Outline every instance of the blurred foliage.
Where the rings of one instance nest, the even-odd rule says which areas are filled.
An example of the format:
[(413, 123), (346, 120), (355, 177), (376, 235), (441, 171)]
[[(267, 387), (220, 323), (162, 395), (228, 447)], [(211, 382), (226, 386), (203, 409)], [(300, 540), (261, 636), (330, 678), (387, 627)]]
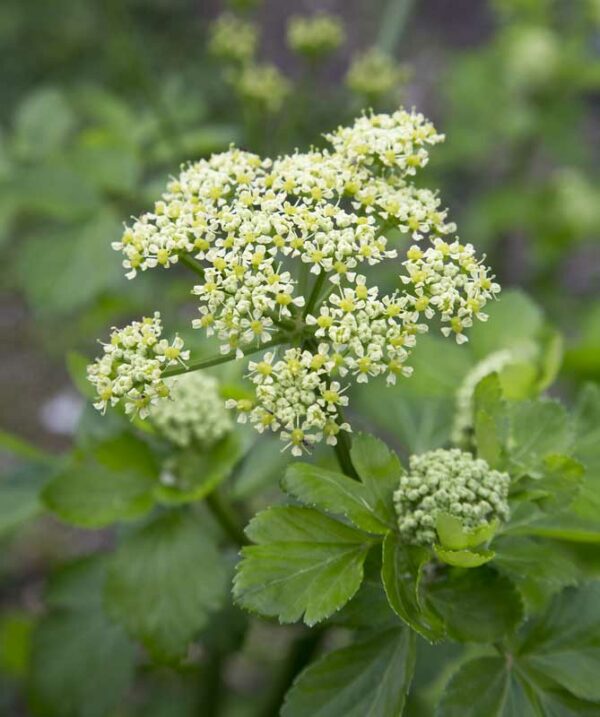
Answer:
[[(523, 287), (530, 294), (508, 290), (464, 348), (425, 336), (414, 356), (415, 377), (390, 390), (373, 383), (358, 393), (356, 424), (379, 433), (404, 455), (448, 444), (456, 425), (457, 393), (492, 355), (509, 355), (498, 373), (505, 395), (516, 401), (536, 396), (552, 384), (569, 398), (580, 394), (578, 458), (589, 464), (592, 478), (574, 513), (553, 527), (539, 523), (539, 533), (553, 536), (584, 575), (600, 576), (600, 564), (590, 534), (598, 504), (598, 388), (580, 389), (584, 381), (600, 381), (600, 194), (597, 174), (600, 8), (598, 0), (488, 0), (489, 28), (475, 45), (458, 48), (449, 36), (436, 45), (423, 44), (435, 3), (373, 3), (374, 28), (380, 20), (379, 42), (348, 20), (345, 43), (320, 56), (295, 57), (266, 35), (284, 32), (288, 18), (302, 11), (294, 3), (280, 29), (257, 1), (220, 3), (256, 29), (256, 49), (233, 63), (207, 50), (215, 18), (194, 0), (53, 0), (4, 0), (0, 7), (0, 242), (3, 257), (1, 290), (26, 302), (42, 354), (60, 362), (73, 348), (88, 352), (93, 336), (106, 335), (109, 325), (154, 308), (153, 296), (161, 292), (161, 308), (174, 321), (186, 311), (187, 285), (157, 271), (129, 284), (109, 243), (119, 238), (121, 222), (150, 204), (178, 165), (236, 144), (253, 151), (278, 153), (311, 142), (367, 104), (387, 110), (404, 101), (432, 114), (448, 139), (439, 152), (438, 182), (465, 239), (485, 250), (503, 285)], [(297, 632), (281, 637), (227, 605), (206, 622), (206, 608), (215, 606), (235, 556), (231, 548), (215, 552), (223, 537), (202, 502), (206, 485), (226, 491), (247, 516), (281, 497), (276, 484), (287, 462), (275, 441), (250, 439), (241, 431), (209, 455), (177, 457), (200, 482), (187, 491), (176, 491), (161, 480), (165, 447), (119, 415), (101, 417), (86, 407), (67, 455), (51, 456), (9, 434), (0, 433), (0, 447), (7, 467), (0, 481), (0, 712), (5, 715), (163, 717), (211, 716), (220, 701), (232, 717), (256, 713), (279, 674), (283, 653)], [(426, 717), (452, 671), (473, 652), (453, 645), (435, 655), (424, 643), (417, 648), (416, 693), (408, 713)], [(69, 364), (74, 382), (82, 393), (82, 358), (71, 353)], [(223, 370), (224, 393), (240, 392), (237, 374)], [(172, 587), (166, 596), (156, 589), (155, 554), (161, 554), (160, 578)], [(461, 421), (460, 441), (472, 447), (474, 424)], [(165, 600), (179, 606), (176, 622), (164, 624)], [(96, 530), (87, 532), (59, 527), (48, 511), (70, 524)], [(199, 577), (193, 547), (207, 544)], [(203, 523), (201, 535), (187, 519), (191, 513)], [(370, 59), (359, 75), (355, 61)], [(373, 65), (383, 74), (368, 82)], [(219, 680), (226, 661), (227, 685)], [(273, 102), (276, 82), (282, 97)]]

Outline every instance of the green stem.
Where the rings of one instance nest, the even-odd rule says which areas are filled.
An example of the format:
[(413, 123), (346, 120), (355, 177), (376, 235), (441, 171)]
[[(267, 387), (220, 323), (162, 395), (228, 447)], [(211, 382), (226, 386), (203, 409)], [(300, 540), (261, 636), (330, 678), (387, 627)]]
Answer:
[[(337, 435), (337, 442), (334, 448), (337, 460), (343, 472), (349, 477), (355, 480), (360, 480), (351, 460), (351, 440), (348, 432), (341, 430)], [(340, 407), (338, 407), (338, 420), (340, 424), (344, 422), (344, 416)]]
[(326, 273), (322, 269), (314, 284), (309, 298), (306, 304), (303, 314), (304, 317), (313, 312), (313, 308), (314, 309), (317, 302), (326, 278)]
[(187, 254), (179, 254), (179, 260), (181, 264), (185, 266), (204, 279), (205, 274), (205, 270), (203, 266), (195, 259)]
[(238, 546), (241, 547), (249, 543), (241, 526), (238, 521), (233, 507), (221, 492), (215, 489), (206, 498), (206, 503), (212, 514), (231, 541)]
[(284, 697), (297, 676), (313, 658), (320, 648), (327, 631), (326, 627), (317, 627), (299, 636), (292, 644), (279, 674), (273, 682), (271, 691), (264, 706), (259, 713), (259, 717), (279, 717)]
[(376, 44), (379, 49), (389, 54), (393, 54), (399, 43), (414, 5), (414, 0), (389, 0), (381, 18), (380, 27)]
[[(185, 366), (179, 366), (167, 369), (162, 373), (162, 377), (166, 378), (184, 374), (218, 365), (229, 361), (236, 360), (236, 350), (232, 350), (226, 354), (215, 356), (189, 363)], [(288, 341), (288, 335), (275, 335), (271, 341), (253, 346), (244, 350), (244, 355), (250, 355), (259, 351), (267, 349), (273, 346), (279, 345)]]

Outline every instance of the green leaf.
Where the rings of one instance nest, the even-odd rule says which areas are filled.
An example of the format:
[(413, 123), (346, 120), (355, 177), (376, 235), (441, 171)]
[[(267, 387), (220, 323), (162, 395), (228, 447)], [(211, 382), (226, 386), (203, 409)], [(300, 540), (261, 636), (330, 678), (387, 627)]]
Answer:
[(502, 657), (482, 657), (468, 662), (461, 667), (448, 684), (436, 713), (436, 717), (540, 717), (535, 700), (528, 685), (517, 672), (511, 669), (506, 659)]
[(422, 598), (421, 591), (421, 579), (424, 566), (430, 559), (430, 552), (424, 548), (403, 545), (396, 534), (391, 533), (386, 536), (383, 545), (382, 580), (389, 603), (393, 610), (411, 627), (422, 636), (431, 642), (439, 641), (443, 636), (445, 631), (442, 620), (431, 609)]
[(118, 237), (121, 231), (120, 224), (111, 212), (101, 211), (85, 223), (54, 233), (45, 231), (43, 235), (29, 237), (22, 247), (17, 264), (20, 280), (29, 301), (38, 312), (45, 314), (66, 314), (85, 305), (102, 293), (124, 281), (119, 263), (115, 262), (109, 239)]
[(197, 517), (188, 512), (170, 510), (128, 535), (118, 548), (110, 563), (105, 591), (105, 604), (110, 616), (122, 624), (130, 634), (140, 640), (155, 658), (170, 660), (181, 657), (185, 652), (188, 644), (207, 623), (211, 614), (221, 605), (225, 591), (226, 567), (211, 539), (201, 528)]
[(62, 94), (58, 89), (50, 87), (44, 87), (34, 91), (26, 97), (17, 110), (15, 118), (15, 133), (13, 141), (19, 155), (26, 158), (32, 158), (38, 161), (40, 157), (47, 155), (58, 150), (63, 146), (75, 123), (76, 117)]
[(498, 640), (516, 629), (523, 616), (523, 608), (519, 594), (511, 581), (488, 568), (483, 567), (476, 570), (460, 570), (446, 575), (445, 579), (434, 582), (428, 585), (426, 596), (432, 607), (444, 620), (449, 636), (461, 641), (490, 642)]
[(515, 582), (524, 599), (529, 610), (538, 609), (544, 606), (554, 593), (567, 586), (576, 584), (579, 577), (579, 570), (567, 552), (562, 549), (560, 545), (527, 537), (501, 536), (494, 543), (495, 556), (494, 567)]
[(545, 456), (539, 466), (536, 478), (521, 480), (516, 487), (518, 497), (522, 496), (534, 500), (544, 511), (551, 512), (565, 509), (573, 501), (580, 491), (584, 480), (585, 469), (581, 463), (568, 456), (560, 454), (550, 454)]
[(193, 502), (203, 498), (214, 490), (231, 472), (241, 457), (241, 447), (239, 437), (236, 433), (231, 433), (208, 449), (193, 447), (181, 451), (177, 457), (176, 472), (173, 484), (160, 483), (156, 489), (156, 495), (159, 500), (168, 504), (179, 504)]
[(283, 717), (380, 717), (401, 717), (414, 669), (415, 655), (414, 633), (402, 627), (375, 634), (367, 639), (330, 653), (301, 673), (288, 693), (281, 713)]
[(385, 516), (385, 522), (390, 525), (395, 525), (397, 518), (393, 502), (393, 493), (397, 488), (404, 469), (397, 455), (381, 440), (368, 434), (360, 433), (353, 438), (350, 454), (352, 462), (362, 482), (366, 486), (376, 503), (379, 517)]
[(234, 583), (234, 597), (245, 609), (269, 616), (278, 616), (281, 622), (294, 622), (303, 617), (305, 624), (312, 625), (324, 619), (342, 607), (356, 593), (363, 579), (363, 564), (372, 541), (364, 533), (330, 518), (312, 509), (292, 506), (271, 508), (260, 513), (252, 520), (246, 531), (249, 538), (259, 544), (242, 548), (242, 560), (238, 565)]
[(600, 685), (598, 678), (600, 671), (600, 582), (594, 582), (576, 589), (568, 588), (555, 597), (549, 610), (541, 617), (529, 623), (520, 639), (520, 645), (518, 649), (519, 661), (528, 672), (541, 673), (581, 699), (600, 701)]
[(282, 486), (285, 491), (305, 504), (317, 507), (330, 513), (346, 516), (357, 528), (376, 534), (386, 534), (391, 526), (385, 522), (389, 519), (386, 509), (378, 498), (364, 485), (340, 473), (327, 470), (311, 464), (294, 463), (289, 466), (282, 481)]
[(244, 457), (238, 468), (235, 477), (231, 490), (232, 497), (241, 500), (254, 495), (264, 489), (275, 486), (291, 461), (289, 453), (281, 451), (281, 443), (277, 438), (263, 435), (256, 442)]
[(510, 431), (507, 441), (507, 452), (512, 472), (522, 475), (527, 474), (535, 478), (543, 476), (542, 464), (548, 455), (560, 453), (568, 453), (573, 443), (573, 436), (564, 407), (556, 401), (545, 399), (512, 404), (509, 411)]
[(434, 550), (437, 557), (443, 562), (452, 566), (464, 568), (475, 568), (483, 565), (493, 559), (495, 553), (490, 550), (479, 550), (477, 551), (468, 549), (454, 550), (449, 550), (435, 544)]
[(442, 547), (452, 550), (460, 550), (468, 548), (476, 547), (490, 540), (498, 529), (499, 522), (495, 520), (488, 524), (485, 524), (474, 529), (465, 529), (460, 519), (450, 514), (442, 512), (437, 515), (436, 520), (436, 530)]
[(151, 451), (145, 443), (131, 435), (123, 434), (100, 443), (87, 453), (77, 452), (69, 466), (51, 481), (42, 492), (42, 499), (47, 507), (65, 521), (81, 527), (94, 528), (108, 525), (116, 521), (135, 518), (147, 512), (155, 502), (153, 495), (158, 478), (158, 466)]
[(28, 520), (38, 515), (43, 509), (40, 499), (40, 492), (51, 474), (52, 468), (38, 464), (29, 464), (0, 475), (0, 535), (12, 530)]
[(116, 707), (133, 678), (135, 650), (122, 629), (109, 621), (103, 613), (98, 598), (104, 578), (102, 559), (94, 558), (78, 564), (55, 578), (51, 589), (55, 596), (49, 601), (50, 610), (34, 631), (30, 670), (30, 699), (35, 712), (48, 717), (103, 717)]

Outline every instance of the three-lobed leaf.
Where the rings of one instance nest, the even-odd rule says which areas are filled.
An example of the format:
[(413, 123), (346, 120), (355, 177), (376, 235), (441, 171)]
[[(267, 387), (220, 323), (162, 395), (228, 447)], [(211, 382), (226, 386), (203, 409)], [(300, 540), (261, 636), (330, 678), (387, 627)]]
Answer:
[(312, 625), (328, 617), (349, 601), (359, 588), (363, 578), (363, 565), (372, 541), (365, 533), (333, 519), (313, 509), (305, 507), (281, 506), (265, 510), (253, 519), (246, 530), (248, 537), (257, 544), (242, 548), (242, 560), (238, 565), (234, 583), (234, 597), (245, 609), (264, 615), (278, 617), (281, 622), (295, 622), (302, 618), (306, 624)]

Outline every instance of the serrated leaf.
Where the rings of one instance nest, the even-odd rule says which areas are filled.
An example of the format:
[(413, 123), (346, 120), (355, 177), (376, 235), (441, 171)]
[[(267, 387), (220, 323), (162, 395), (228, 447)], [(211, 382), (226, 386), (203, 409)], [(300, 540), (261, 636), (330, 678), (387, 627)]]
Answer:
[(153, 493), (157, 484), (159, 469), (151, 451), (145, 443), (129, 434), (122, 434), (97, 445), (88, 452), (75, 454), (70, 464), (46, 485), (42, 493), (43, 503), (65, 521), (81, 527), (94, 528), (106, 526), (116, 521), (132, 519), (146, 513), (154, 503)]
[(448, 634), (455, 639), (462, 641), (485, 642), (492, 642), (501, 638), (515, 630), (523, 618), (523, 609), (520, 597), (513, 583), (505, 577), (486, 567), (475, 570), (468, 570), (451, 573), (442, 580), (429, 583), (426, 595), (433, 608), (444, 620)]
[(246, 531), (249, 538), (260, 544), (242, 548), (242, 561), (238, 565), (234, 583), (234, 597), (242, 607), (263, 615), (279, 617), (281, 622), (295, 622), (303, 617), (305, 623), (311, 625), (324, 619), (342, 607), (359, 589), (363, 576), (363, 564), (372, 542), (367, 535), (309, 508), (295, 507), (275, 507), (258, 514), (251, 522)]
[(502, 536), (494, 542), (495, 557), (493, 566), (515, 582), (530, 609), (543, 607), (555, 592), (567, 586), (576, 584), (580, 572), (568, 553), (561, 549), (559, 544), (542, 541), (530, 537)]
[(484, 657), (469, 661), (461, 667), (448, 684), (436, 713), (436, 717), (540, 717), (536, 703), (527, 684), (515, 671), (511, 670), (505, 658), (501, 657)]
[(105, 574), (102, 559), (95, 557), (77, 563), (53, 578), (49, 596), (50, 610), (34, 630), (29, 678), (30, 699), (36, 713), (49, 717), (103, 717), (114, 709), (133, 679), (135, 649), (120, 626), (109, 621), (102, 611), (98, 600)]
[(282, 717), (384, 717), (400, 717), (413, 674), (415, 657), (414, 634), (406, 628), (400, 627), (376, 634), (368, 639), (330, 653), (300, 674), (287, 696), (281, 713)]
[(432, 642), (438, 641), (443, 637), (445, 632), (442, 620), (430, 608), (422, 598), (421, 593), (421, 577), (424, 566), (430, 559), (430, 552), (424, 548), (403, 545), (396, 534), (391, 533), (386, 536), (383, 545), (382, 572), (382, 580), (389, 603), (398, 616), (423, 637)]
[(390, 528), (388, 513), (385, 504), (364, 485), (340, 473), (327, 470), (311, 464), (293, 463), (288, 468), (282, 482), (283, 489), (304, 504), (317, 507), (330, 513), (347, 517), (357, 528), (376, 534), (386, 534)]
[(443, 562), (449, 565), (462, 568), (475, 568), (485, 564), (494, 558), (495, 553), (490, 550), (479, 550), (477, 551), (469, 549), (451, 550), (446, 549), (439, 545), (435, 545), (434, 550), (437, 557)]
[(395, 525), (397, 517), (395, 511), (393, 501), (393, 493), (397, 488), (404, 469), (396, 453), (388, 448), (383, 441), (369, 434), (359, 433), (353, 439), (350, 452), (352, 462), (362, 482), (369, 492), (377, 507), (377, 513), (381, 518), (385, 518), (386, 524)]
[(40, 493), (48, 479), (52, 474), (52, 468), (39, 464), (27, 464), (0, 476), (0, 535), (13, 529), (42, 512), (43, 506), (40, 497)]
[(577, 588), (568, 588), (555, 597), (549, 610), (542, 616), (527, 625), (521, 638), (518, 652), (520, 664), (529, 671), (541, 673), (581, 699), (600, 701), (600, 685), (598, 678), (600, 671), (600, 581)]
[(111, 617), (122, 624), (130, 634), (140, 640), (157, 659), (173, 660), (181, 657), (185, 652), (188, 644), (207, 623), (211, 614), (219, 607), (224, 597), (226, 573), (224, 562), (208, 534), (201, 529), (198, 518), (189, 512), (171, 511), (159, 516), (126, 537), (110, 561), (105, 591), (105, 605)]

